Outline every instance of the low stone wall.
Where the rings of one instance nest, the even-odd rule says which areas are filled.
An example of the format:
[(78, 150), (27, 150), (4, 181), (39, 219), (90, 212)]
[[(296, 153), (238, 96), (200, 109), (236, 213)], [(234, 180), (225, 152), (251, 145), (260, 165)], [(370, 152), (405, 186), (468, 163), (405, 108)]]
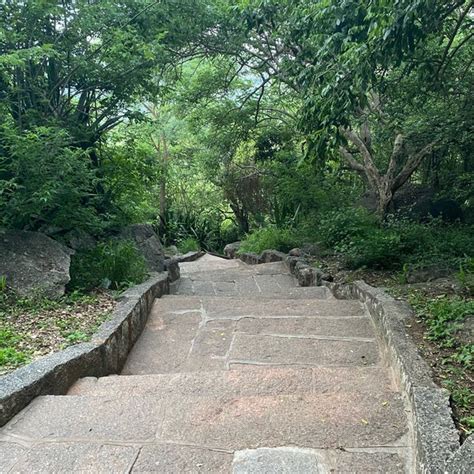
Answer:
[(120, 372), (132, 347), (141, 334), (150, 313), (154, 300), (169, 292), (170, 279), (167, 272), (153, 275), (148, 281), (124, 292), (111, 318), (104, 322), (90, 342), (78, 344), (61, 351), (41, 358), (34, 362), (0, 378), (0, 426), (2, 426), (32, 401), (36, 397), (42, 395), (63, 395), (80, 378), (90, 376), (99, 377)]
[(418, 352), (415, 344), (406, 331), (406, 326), (413, 318), (412, 311), (408, 304), (394, 299), (382, 290), (371, 286), (362, 281), (357, 281), (349, 285), (326, 284), (338, 298), (358, 299), (365, 304), (382, 339), (386, 360), (394, 370), (400, 386), (406, 393), (410, 403), (415, 449), (415, 464), (417, 472), (426, 473), (470, 473), (474, 462), (474, 437), (469, 438), (460, 448), (460, 439), (453, 420), (448, 391), (437, 386), (433, 381), (430, 369)]

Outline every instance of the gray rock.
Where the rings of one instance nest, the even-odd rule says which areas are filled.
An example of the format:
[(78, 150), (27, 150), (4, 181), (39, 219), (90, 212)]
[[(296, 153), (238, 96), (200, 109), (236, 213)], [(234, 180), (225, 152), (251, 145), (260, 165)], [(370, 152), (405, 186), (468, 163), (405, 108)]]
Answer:
[(245, 263), (250, 264), (250, 265), (263, 263), (262, 260), (261, 256), (255, 253), (249, 252), (247, 253), (243, 253), (239, 255), (240, 260), (241, 260)]
[(284, 261), (286, 256), (284, 253), (276, 250), (267, 250), (263, 251), (260, 257), (261, 258), (261, 262), (266, 263)]
[(464, 442), (461, 446), (455, 453), (452, 458), (448, 461), (447, 466), (445, 472), (460, 474), (465, 474), (472, 473), (473, 468), (474, 464), (474, 436), (470, 435)]
[(236, 242), (228, 244), (224, 247), (224, 254), (229, 257), (231, 258), (235, 258), (236, 256), (236, 254), (239, 249), (241, 245), (241, 242), (239, 241)]
[(175, 245), (171, 245), (171, 246), (166, 247), (165, 252), (166, 255), (173, 256), (177, 255), (179, 253), (178, 249)]
[(70, 248), (74, 250), (88, 250), (94, 248), (96, 244), (96, 239), (86, 232), (79, 229), (77, 229), (67, 233), (61, 240)]
[(457, 338), (462, 345), (472, 344), (472, 341), (474, 341), (474, 317), (468, 317), (462, 323), (461, 327), (459, 329), (456, 334)]
[(406, 276), (407, 282), (411, 284), (415, 283), (426, 282), (432, 281), (441, 278), (446, 277), (452, 272), (447, 268), (441, 267), (438, 265), (424, 265), (422, 266), (413, 266), (409, 268)]
[(291, 249), (288, 254), (291, 256), (296, 257), (300, 257), (302, 256), (302, 252), (300, 248), (293, 248), (295, 249)]
[(69, 270), (70, 264), (70, 255), (74, 252), (60, 243), (41, 233), (25, 231), (7, 230), (0, 233), (0, 274), (7, 277), (7, 285), (22, 295), (29, 295), (33, 292), (39, 292), (51, 298), (59, 297), (64, 294), (66, 285), (70, 280)]
[(170, 281), (171, 282), (173, 282), (179, 279), (180, 277), (179, 259), (175, 257), (167, 259), (164, 262), (165, 269), (168, 273)]
[(149, 271), (160, 272), (164, 270), (164, 253), (163, 248), (158, 236), (150, 224), (136, 224), (125, 227), (120, 233), (120, 238), (130, 240), (135, 243), (136, 247), (145, 259)]
[(305, 473), (325, 473), (329, 472), (329, 468), (325, 465), (323, 457), (314, 450), (304, 449), (293, 447), (279, 447), (275, 448), (265, 448), (251, 449), (234, 452), (233, 469), (233, 474), (256, 473), (278, 473), (282, 474)]

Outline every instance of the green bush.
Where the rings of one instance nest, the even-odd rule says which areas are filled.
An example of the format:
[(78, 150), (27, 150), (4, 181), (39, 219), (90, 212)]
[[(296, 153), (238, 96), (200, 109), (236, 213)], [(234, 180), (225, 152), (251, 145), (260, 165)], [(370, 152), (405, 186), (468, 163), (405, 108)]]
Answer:
[(87, 251), (78, 253), (73, 256), (71, 264), (71, 280), (69, 287), (73, 289), (87, 290), (100, 286), (115, 289), (121, 289), (125, 287), (143, 282), (147, 275), (147, 270), (144, 258), (138, 251), (132, 242), (123, 240), (110, 240), (98, 244), (94, 249)]
[(400, 237), (398, 234), (382, 229), (375, 229), (363, 235), (354, 236), (351, 241), (343, 243), (336, 247), (344, 256), (347, 264), (349, 268), (359, 268), (363, 266), (375, 268), (392, 268), (400, 263), (403, 253)]
[(329, 212), (323, 215), (317, 224), (317, 234), (313, 237), (329, 248), (334, 248), (340, 245), (348, 244), (356, 238), (363, 237), (369, 234), (373, 229), (377, 228), (377, 222), (376, 218), (363, 208), (345, 208), (338, 210)]
[(293, 248), (299, 245), (299, 240), (295, 232), (289, 229), (283, 229), (272, 227), (266, 227), (258, 230), (246, 236), (246, 238), (242, 241), (239, 253), (251, 252), (258, 253), (258, 254), (265, 250), (272, 249), (281, 251), (286, 253)]
[(180, 253), (186, 253), (192, 251), (199, 251), (200, 247), (199, 243), (196, 239), (191, 237), (188, 237), (177, 243), (177, 246)]

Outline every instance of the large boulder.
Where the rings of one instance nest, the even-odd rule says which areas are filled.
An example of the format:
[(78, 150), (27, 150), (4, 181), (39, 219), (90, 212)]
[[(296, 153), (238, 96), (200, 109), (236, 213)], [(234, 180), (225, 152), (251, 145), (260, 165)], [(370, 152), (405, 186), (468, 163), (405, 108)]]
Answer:
[(30, 296), (34, 293), (40, 293), (51, 298), (57, 298), (65, 293), (65, 287), (70, 280), (69, 270), (70, 266), (70, 255), (74, 252), (62, 244), (41, 233), (25, 231), (9, 230), (0, 232), (0, 275), (7, 277), (7, 285), (20, 294), (26, 296)]
[(135, 224), (126, 227), (122, 230), (119, 237), (123, 239), (132, 241), (143, 256), (146, 262), (149, 271), (156, 272), (162, 272), (164, 269), (164, 263), (165, 257), (163, 247), (156, 232), (150, 224)]

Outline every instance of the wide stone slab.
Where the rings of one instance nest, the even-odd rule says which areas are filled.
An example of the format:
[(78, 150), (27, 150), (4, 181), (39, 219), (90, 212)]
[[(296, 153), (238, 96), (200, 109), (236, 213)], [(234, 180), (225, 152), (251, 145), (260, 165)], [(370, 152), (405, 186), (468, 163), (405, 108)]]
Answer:
[(336, 338), (358, 339), (365, 340), (373, 340), (375, 336), (373, 325), (368, 318), (336, 319), (306, 317), (294, 318), (258, 318), (246, 317), (236, 322), (236, 331), (249, 334), (274, 335), (326, 336)]
[(152, 472), (165, 473), (209, 473), (214, 474), (230, 472), (233, 457), (232, 454), (214, 450), (196, 447), (167, 444), (159, 444), (155, 445), (145, 446), (141, 451), (133, 467), (132, 472), (137, 473), (148, 473)]
[(130, 353), (122, 371), (123, 374), (138, 374), (174, 372), (180, 370), (187, 359), (190, 352), (201, 320), (200, 315), (192, 314), (177, 316), (165, 322), (166, 317), (151, 321), (144, 330), (139, 340)]
[(180, 263), (180, 267), (182, 274), (190, 273), (203, 272), (222, 269), (223, 270), (233, 268), (244, 268), (247, 266), (238, 260), (233, 260), (220, 258), (209, 254), (205, 254), (196, 261)]
[(272, 473), (287, 474), (303, 473), (324, 474), (331, 472), (340, 473), (367, 473), (371, 472), (400, 473), (405, 472), (408, 453), (401, 454), (389, 452), (368, 453), (364, 452), (351, 452), (340, 450), (320, 450), (292, 447), (279, 447), (275, 448), (261, 448), (238, 451), (234, 454), (232, 474), (268, 474)]
[(405, 446), (405, 442), (400, 438), (408, 431), (403, 404), (400, 395), (391, 392), (368, 395), (364, 393), (348, 392), (335, 393), (246, 397), (220, 400), (194, 397), (175, 398), (166, 405), (166, 417), (162, 427), (161, 436), (162, 441), (191, 445), (198, 445), (218, 449), (238, 450), (262, 447), (301, 446), (315, 448), (361, 447), (394, 445)]
[(268, 336), (258, 335), (236, 334), (232, 346), (229, 356), (229, 364), (270, 365), (286, 366), (290, 365), (309, 366), (363, 366), (376, 365), (380, 359), (377, 345), (373, 342), (329, 340), (305, 337)]
[(339, 392), (344, 391), (365, 393), (370, 397), (372, 393), (395, 391), (394, 383), (388, 376), (385, 369), (377, 367), (331, 368), (292, 368), (267, 367), (263, 368), (249, 368), (224, 371), (211, 371), (200, 373), (191, 373), (137, 376), (113, 376), (98, 378), (84, 378), (71, 388), (68, 395), (107, 396), (131, 396), (152, 394), (159, 399), (170, 395), (227, 398), (243, 396)]
[[(39, 444), (27, 451), (21, 459), (17, 461), (9, 472), (29, 474), (34, 473), (64, 473), (68, 472), (109, 473), (125, 473), (130, 471), (139, 452), (139, 447), (94, 444), (78, 442), (64, 443)], [(4, 473), (4, 464), (0, 468)]]
[(76, 440), (135, 442), (153, 441), (162, 424), (164, 413), (162, 406), (162, 401), (153, 397), (141, 397), (139, 401), (135, 398), (117, 397), (81, 397), (59, 396), (47, 396), (38, 398), (8, 423), (0, 432), (0, 436), (19, 436), (38, 441), (53, 440), (61, 441)]
[[(200, 308), (201, 304), (206, 314), (206, 319), (239, 319), (245, 317), (260, 317), (264, 318), (287, 317), (297, 317), (301, 316), (319, 318), (342, 318), (363, 317), (369, 320), (361, 303), (353, 301), (329, 299), (324, 300), (304, 299), (291, 299), (281, 298), (277, 299), (251, 298), (223, 298), (203, 297), (199, 299), (194, 297), (165, 296), (159, 302), (164, 305), (175, 299), (181, 299), (186, 305), (188, 297), (195, 305), (195, 309)], [(312, 288), (297, 288), (301, 290), (309, 290)]]
[(332, 298), (330, 291), (325, 287), (297, 287), (293, 281), (289, 284), (292, 277), (284, 275), (271, 275), (251, 276), (234, 280), (225, 279), (223, 275), (217, 275), (208, 280), (194, 280), (184, 277), (177, 281), (173, 289), (173, 294), (187, 296), (217, 296), (240, 297), (259, 297), (271, 299), (302, 299), (306, 298), (321, 299)]

